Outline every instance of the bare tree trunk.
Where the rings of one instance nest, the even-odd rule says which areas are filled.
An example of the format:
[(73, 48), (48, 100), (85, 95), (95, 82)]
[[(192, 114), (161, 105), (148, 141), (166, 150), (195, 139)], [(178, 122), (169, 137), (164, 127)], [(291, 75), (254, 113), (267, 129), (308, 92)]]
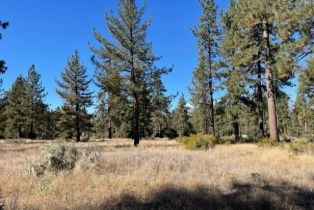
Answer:
[(265, 54), (266, 62), (266, 86), (267, 92), (268, 110), (270, 137), (271, 138), (276, 141), (279, 141), (278, 128), (277, 121), (277, 117), (275, 99), (273, 89), (273, 77), (271, 63), (272, 63), (271, 58), (271, 51), (269, 37), (269, 29), (268, 24), (266, 20), (263, 20), (263, 38)]

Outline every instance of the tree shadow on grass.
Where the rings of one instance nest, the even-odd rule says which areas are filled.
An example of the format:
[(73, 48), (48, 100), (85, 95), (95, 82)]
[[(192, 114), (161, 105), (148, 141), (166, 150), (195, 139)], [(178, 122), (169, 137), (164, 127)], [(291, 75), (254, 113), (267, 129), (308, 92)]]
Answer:
[(310, 210), (314, 209), (314, 193), (311, 191), (290, 185), (287, 183), (283, 183), (272, 185), (265, 183), (261, 185), (261, 184), (238, 183), (234, 182), (232, 191), (228, 193), (224, 193), (218, 189), (214, 188), (207, 188), (203, 186), (198, 186), (193, 189), (189, 189), (181, 187), (177, 187), (167, 186), (157, 190), (150, 192), (146, 198), (138, 198), (131, 194), (125, 194), (115, 199), (103, 202), (95, 206), (81, 206), (77, 209), (130, 210), (212, 210), (216, 209), (229, 210), (261, 210), (276, 209), (280, 210), (289, 209), (299, 209)]

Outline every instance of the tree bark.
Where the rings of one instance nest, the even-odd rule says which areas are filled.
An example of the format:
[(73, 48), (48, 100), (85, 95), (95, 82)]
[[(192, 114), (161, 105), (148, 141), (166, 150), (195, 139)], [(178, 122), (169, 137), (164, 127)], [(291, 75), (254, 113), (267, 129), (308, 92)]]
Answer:
[(215, 119), (214, 104), (214, 100), (213, 93), (214, 95), (213, 86), (213, 82), (212, 69), (211, 52), (212, 51), (208, 50), (209, 73), (209, 81), (210, 97), (210, 104), (211, 118), (211, 122), (212, 132), (213, 136), (216, 136), (215, 129)]
[(239, 124), (238, 122), (234, 122), (233, 125), (234, 128), (235, 142), (238, 143), (240, 139)]
[(264, 137), (265, 136), (264, 121), (264, 116), (263, 101), (263, 97), (262, 80), (262, 67), (260, 61), (258, 63), (258, 81), (257, 86), (258, 108), (258, 117), (259, 133), (260, 137)]
[(273, 89), (273, 76), (271, 64), (272, 64), (271, 57), (271, 52), (269, 36), (269, 29), (268, 24), (266, 20), (263, 20), (263, 38), (265, 54), (266, 64), (266, 85), (267, 93), (268, 111), (270, 138), (271, 138), (275, 141), (279, 141), (278, 128), (277, 119), (276, 106), (274, 94)]
[(235, 142), (238, 143), (240, 139), (240, 132), (238, 119), (238, 115), (236, 115), (233, 120), (234, 122), (233, 121), (234, 134), (235, 138)]
[[(139, 123), (140, 117), (140, 109), (139, 94), (137, 90), (131, 90), (133, 91), (134, 108), (133, 125), (133, 134), (134, 146), (137, 147), (140, 141), (140, 127)], [(131, 61), (131, 85), (133, 85), (132, 89), (133, 88), (134, 89), (134, 87), (138, 88), (137, 76), (135, 71), (134, 60), (134, 53), (132, 48), (130, 49)], [(131, 43), (133, 43), (133, 30), (132, 25), (130, 29)], [(132, 0), (132, 4), (135, 4), (135, 1)]]
[(81, 138), (80, 140), (80, 126), (79, 111), (79, 106), (80, 105), (76, 104), (76, 132), (77, 130), (76, 138), (76, 142), (80, 142)]
[(138, 145), (140, 141), (140, 135), (139, 118), (140, 113), (139, 108), (139, 98), (137, 93), (135, 93), (134, 96), (135, 100), (134, 113), (134, 131), (133, 135), (134, 141), (134, 145), (135, 147), (138, 146)]
[(108, 125), (109, 123), (108, 130), (108, 138), (111, 139), (113, 138), (112, 127), (111, 112), (111, 108), (109, 104), (108, 111), (109, 120)]

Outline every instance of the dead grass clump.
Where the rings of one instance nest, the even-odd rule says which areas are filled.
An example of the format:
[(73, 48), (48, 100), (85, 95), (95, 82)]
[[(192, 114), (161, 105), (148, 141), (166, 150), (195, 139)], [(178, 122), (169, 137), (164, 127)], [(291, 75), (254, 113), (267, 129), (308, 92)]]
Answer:
[(54, 172), (56, 173), (61, 171), (72, 170), (75, 166), (76, 163), (79, 158), (79, 154), (78, 150), (75, 146), (68, 144), (64, 143), (61, 143), (57, 144), (52, 144), (45, 148), (44, 152), (42, 154), (39, 158), (40, 159), (29, 165), (29, 172), (34, 175), (37, 176), (44, 175), (45, 171)]

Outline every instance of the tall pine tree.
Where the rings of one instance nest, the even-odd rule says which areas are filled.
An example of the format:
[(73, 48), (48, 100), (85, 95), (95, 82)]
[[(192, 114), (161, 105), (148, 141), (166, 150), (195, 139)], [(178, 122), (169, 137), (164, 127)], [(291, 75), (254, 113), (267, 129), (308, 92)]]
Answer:
[(314, 128), (314, 57), (312, 57), (307, 61), (307, 66), (300, 71), (298, 86), (298, 90), (297, 97), (296, 101), (294, 105), (294, 111), (293, 113), (295, 118), (293, 120), (298, 123), (294, 126), (300, 128), (294, 131), (300, 135), (307, 135), (312, 134), (313, 138)]
[[(215, 136), (215, 122), (214, 99), (214, 93), (215, 89), (214, 84), (214, 80), (216, 73), (215, 65), (214, 65), (217, 54), (218, 40), (219, 32), (217, 24), (217, 7), (213, 0), (199, 0), (200, 3), (203, 10), (203, 14), (200, 18), (200, 22), (198, 26), (193, 30), (194, 35), (198, 38), (199, 54), (199, 66), (196, 68), (193, 79), (193, 83), (194, 87), (192, 89), (193, 101), (195, 106), (200, 108), (204, 111), (203, 115), (207, 117), (209, 114), (210, 118), (211, 133)], [(209, 133), (208, 126), (209, 122), (205, 119), (203, 119), (203, 125), (205, 133)], [(210, 106), (208, 108), (204, 106)]]
[(237, 51), (239, 64), (243, 64), (250, 66), (259, 65), (264, 71), (260, 71), (265, 79), (266, 84), (268, 111), (268, 116), (270, 137), (275, 140), (279, 140), (278, 123), (275, 99), (276, 95), (276, 89), (282, 84), (286, 84), (292, 78), (297, 65), (296, 59), (308, 43), (310, 39), (307, 35), (308, 32), (302, 34), (299, 24), (308, 22), (309, 17), (301, 20), (301, 16), (300, 12), (305, 8), (314, 4), (307, 1), (277, 0), (272, 1), (264, 0), (258, 1), (242, 0), (238, 0), (233, 18), (237, 25), (242, 41), (241, 48)]
[[(1, 60), (0, 61), (0, 74), (3, 74), (7, 69), (7, 67), (5, 65), (5, 61)], [(8, 22), (4, 22), (0, 21), (0, 29), (5, 29), (7, 28), (9, 24)], [(2, 79), (0, 77), (0, 88), (2, 84)], [(1, 32), (0, 35), (0, 39), (1, 41), (2, 36)], [(0, 90), (1, 92), (1, 88)]]
[(91, 123), (90, 122), (90, 117), (87, 112), (87, 108), (92, 105), (92, 94), (89, 90), (89, 85), (92, 81), (88, 77), (86, 70), (86, 67), (81, 64), (79, 56), (78, 51), (75, 51), (74, 55), (68, 61), (64, 71), (61, 73), (61, 77), (62, 81), (56, 81), (59, 87), (57, 90), (57, 94), (64, 100), (64, 113), (67, 117), (66, 118), (65, 129), (71, 129), (71, 127), (75, 128), (76, 136), (76, 141), (80, 143), (82, 133), (90, 130)]
[(40, 80), (41, 79), (41, 75), (37, 72), (34, 65), (32, 65), (28, 71), (28, 75), (26, 79), (28, 84), (27, 95), (28, 117), (29, 125), (29, 129), (28, 138), (29, 138), (33, 139), (37, 137), (38, 133), (38, 129), (40, 126), (44, 117), (45, 111), (45, 107), (46, 107), (43, 100), (46, 95), (45, 90)]
[(190, 122), (189, 108), (187, 107), (187, 103), (185, 99), (183, 93), (180, 98), (176, 108), (173, 110), (172, 123), (173, 128), (176, 130), (179, 136), (187, 136), (191, 134), (192, 130), (192, 126)]
[(168, 125), (167, 121), (170, 113), (169, 111), (169, 107), (171, 102), (171, 95), (170, 97), (165, 95), (166, 90), (162, 82), (161, 76), (160, 72), (155, 72), (152, 77), (151, 91), (152, 111), (151, 116), (152, 114), (151, 122), (152, 120), (152, 125), (153, 137), (159, 137), (159, 138), (163, 137), (166, 131)]
[(6, 118), (7, 118), (6, 123), (5, 133), (7, 138), (27, 138), (29, 129), (28, 118), (28, 97), (27, 99), (28, 91), (28, 84), (26, 79), (22, 76), (18, 76), (16, 80), (13, 84), (11, 89), (6, 93), (7, 104), (5, 112)]
[[(111, 13), (106, 15), (106, 20), (108, 28), (115, 41), (111, 42), (99, 33), (95, 32), (95, 38), (102, 46), (98, 49), (92, 48), (92, 49), (98, 58), (100, 64), (105, 64), (107, 59), (109, 63), (114, 66), (115, 73), (111, 74), (110, 75), (120, 78), (121, 83), (116, 84), (123, 92), (122, 94), (128, 101), (132, 108), (132, 118), (130, 123), (132, 128), (132, 132), (131, 135), (134, 140), (134, 146), (138, 145), (141, 137), (146, 133), (146, 125), (145, 121), (149, 120), (147, 115), (150, 102), (149, 81), (155, 71), (160, 71), (160, 69), (154, 67), (154, 62), (159, 59), (152, 54), (152, 44), (146, 41), (147, 28), (148, 28), (150, 21), (142, 21), (142, 17), (144, 12), (144, 8), (138, 8), (134, 0), (119, 0), (117, 16)], [(108, 71), (105, 66), (105, 71)], [(104, 74), (108, 76), (109, 78), (109, 74)]]

